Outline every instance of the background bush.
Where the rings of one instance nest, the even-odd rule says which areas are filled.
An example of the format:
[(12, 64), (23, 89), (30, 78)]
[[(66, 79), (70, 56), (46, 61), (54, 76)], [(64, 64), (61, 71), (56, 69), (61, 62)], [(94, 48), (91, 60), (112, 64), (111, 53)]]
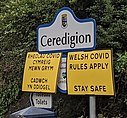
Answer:
[[(60, 8), (65, 6), (69, 7), (74, 10), (74, 12), (78, 18), (84, 19), (85, 18), (94, 18), (97, 23), (97, 49), (112, 48), (113, 50), (113, 61), (115, 88), (116, 96), (97, 96), (97, 111), (98, 117), (118, 117), (123, 118), (127, 117), (127, 56), (127, 0), (67, 0), (0, 0), (0, 7), (1, 11), (0, 16), (0, 51), (1, 49), (0, 56), (0, 117), (2, 118), (6, 112), (8, 112), (10, 105), (14, 104), (14, 102), (20, 98), (22, 93), (21, 90), (23, 74), (25, 59), (27, 51), (36, 51), (36, 29), (38, 25), (47, 23), (51, 22), (55, 14)], [(80, 116), (88, 116), (88, 96), (68, 96), (59, 93), (55, 95), (55, 100), (53, 104), (54, 110), (61, 118), (72, 118)]]

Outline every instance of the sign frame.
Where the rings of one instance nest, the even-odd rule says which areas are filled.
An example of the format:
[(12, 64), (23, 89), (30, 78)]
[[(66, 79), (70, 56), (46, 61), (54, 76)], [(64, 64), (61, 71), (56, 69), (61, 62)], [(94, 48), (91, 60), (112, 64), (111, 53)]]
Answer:
[[(93, 19), (92, 18), (88, 19), (80, 19), (76, 17), (73, 11), (74, 10), (72, 10), (68, 7), (64, 7), (62, 8), (57, 12), (52, 21), (48, 24), (43, 24), (38, 26), (37, 29), (36, 38), (37, 36), (36, 40), (37, 46), (36, 44), (37, 48), (37, 53), (38, 51), (41, 55), (43, 52), (43, 54), (47, 53), (51, 53), (66, 52), (70, 52), (83, 51), (87, 51), (94, 50), (96, 46), (96, 21)], [(52, 50), (52, 49), (49, 51), (50, 50), (46, 51), (40, 51), (39, 48), (39, 33), (38, 32), (39, 28), (46, 28), (52, 26), (55, 21), (60, 12), (64, 10), (65, 10), (69, 11), (75, 20), (76, 21), (79, 23), (89, 22), (93, 22), (94, 28), (93, 30), (94, 34), (93, 33), (94, 37), (94, 43), (93, 41), (94, 45), (95, 46), (88, 48), (83, 47), (74, 49), (73, 48), (71, 49), (72, 48), (68, 49), (60, 49), (60, 48), (56, 50)]]

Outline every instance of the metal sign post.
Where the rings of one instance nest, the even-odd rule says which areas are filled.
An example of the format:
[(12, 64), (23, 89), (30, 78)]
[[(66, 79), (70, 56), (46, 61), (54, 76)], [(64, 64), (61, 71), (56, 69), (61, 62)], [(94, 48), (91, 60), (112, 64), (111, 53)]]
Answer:
[(89, 117), (92, 118), (96, 118), (96, 96), (89, 96)]

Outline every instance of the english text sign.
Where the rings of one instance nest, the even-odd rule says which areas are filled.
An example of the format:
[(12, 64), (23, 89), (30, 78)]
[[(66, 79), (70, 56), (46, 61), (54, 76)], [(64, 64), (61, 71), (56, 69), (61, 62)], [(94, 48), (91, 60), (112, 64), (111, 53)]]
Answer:
[(52, 108), (52, 95), (51, 94), (43, 93), (31, 93), (30, 96), (30, 101), (31, 105), (36, 107), (43, 108)]
[(97, 51), (83, 52), (72, 52), (68, 54), (67, 65), (67, 76), (68, 90), (68, 94), (85, 95), (85, 94), (94, 95), (114, 95), (114, 89), (112, 66), (112, 55), (111, 50), (95, 50)]
[(96, 43), (96, 24), (94, 19), (79, 19), (75, 16), (73, 12), (70, 8), (65, 7), (61, 9), (60, 9), (54, 18), (54, 20), (49, 24), (40, 25), (37, 29), (37, 48), (39, 53), (58, 52), (67, 52), (76, 51), (91, 50), (95, 49)]

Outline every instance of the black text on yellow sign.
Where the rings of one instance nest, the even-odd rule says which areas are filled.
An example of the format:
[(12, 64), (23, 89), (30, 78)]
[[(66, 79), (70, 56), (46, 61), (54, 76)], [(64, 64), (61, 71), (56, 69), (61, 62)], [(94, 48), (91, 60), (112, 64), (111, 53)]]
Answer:
[(23, 79), (22, 90), (23, 91), (36, 92), (40, 92), (55, 93), (56, 91), (56, 85), (58, 72), (60, 60), (61, 58), (61, 53), (44, 54), (40, 54), (37, 52), (28, 52), (27, 54), (25, 66)]
[(97, 51), (83, 52), (74, 52), (68, 53), (67, 66), (67, 76), (68, 90), (68, 94), (73, 95), (86, 95), (84, 94), (93, 95), (114, 95), (114, 84), (113, 80), (112, 63), (112, 51), (110, 50), (95, 50)]

